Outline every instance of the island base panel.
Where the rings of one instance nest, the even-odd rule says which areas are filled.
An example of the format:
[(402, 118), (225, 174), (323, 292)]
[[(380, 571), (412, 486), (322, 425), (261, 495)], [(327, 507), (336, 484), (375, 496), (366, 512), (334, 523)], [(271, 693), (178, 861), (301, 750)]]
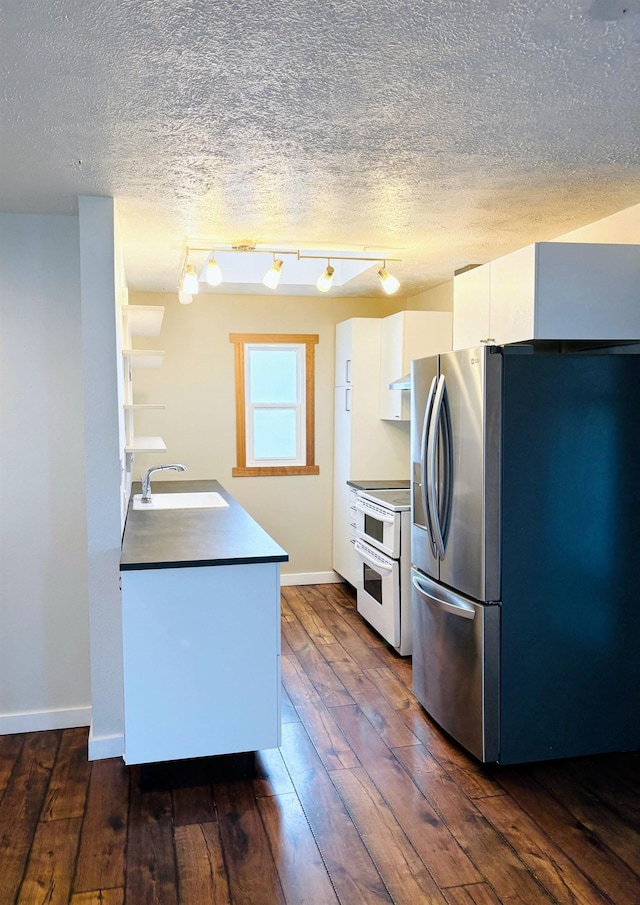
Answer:
[(207, 567), (135, 570), (122, 572), (125, 738), (125, 762), (129, 765), (250, 751), (280, 746), (280, 587), (278, 562)]

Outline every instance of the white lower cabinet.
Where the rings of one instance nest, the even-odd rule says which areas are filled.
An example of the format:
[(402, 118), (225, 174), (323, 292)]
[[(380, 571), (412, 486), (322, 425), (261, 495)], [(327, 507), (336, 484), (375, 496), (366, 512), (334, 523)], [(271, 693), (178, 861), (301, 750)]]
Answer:
[(121, 572), (124, 670), (125, 764), (136, 764), (259, 750), (280, 746), (280, 563), (259, 563), (188, 568), (144, 569)]

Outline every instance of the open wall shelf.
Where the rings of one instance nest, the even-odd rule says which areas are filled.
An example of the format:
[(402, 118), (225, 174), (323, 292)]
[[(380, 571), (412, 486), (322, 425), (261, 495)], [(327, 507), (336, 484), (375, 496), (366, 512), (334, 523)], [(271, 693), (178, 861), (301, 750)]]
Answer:
[(160, 335), (165, 308), (161, 306), (151, 306), (123, 305), (122, 310), (126, 328), (130, 336), (156, 336)]
[(134, 438), (133, 443), (128, 443), (125, 447), (125, 452), (130, 453), (135, 453), (166, 452), (166, 445), (160, 436), (139, 436)]
[(132, 369), (140, 369), (157, 368), (162, 365), (165, 355), (164, 351), (126, 348), (122, 350), (123, 356)]
[(153, 306), (122, 305), (123, 335), (124, 389), (125, 453), (131, 454), (140, 453), (166, 453), (166, 445), (160, 436), (135, 436), (135, 414), (142, 411), (159, 410), (166, 408), (163, 404), (149, 403), (134, 403), (133, 382), (133, 370), (157, 368), (163, 364), (165, 351), (132, 348), (132, 336), (159, 336), (162, 324), (165, 307)]

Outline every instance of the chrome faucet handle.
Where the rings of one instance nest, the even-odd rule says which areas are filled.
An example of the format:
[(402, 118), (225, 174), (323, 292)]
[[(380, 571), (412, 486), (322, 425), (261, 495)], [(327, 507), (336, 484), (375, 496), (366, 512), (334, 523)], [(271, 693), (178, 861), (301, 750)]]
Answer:
[(142, 494), (141, 495), (141, 502), (146, 503), (151, 503), (151, 474), (157, 471), (170, 470), (174, 470), (179, 472), (183, 472), (187, 470), (186, 466), (179, 463), (156, 466), (149, 468), (145, 474), (141, 479)]

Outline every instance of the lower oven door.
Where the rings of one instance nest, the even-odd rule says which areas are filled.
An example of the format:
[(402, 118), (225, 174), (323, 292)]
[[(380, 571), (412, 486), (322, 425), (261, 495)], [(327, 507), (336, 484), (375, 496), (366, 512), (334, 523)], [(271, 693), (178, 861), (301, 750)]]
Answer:
[(357, 609), (364, 619), (394, 647), (398, 647), (400, 643), (400, 573), (399, 562), (386, 556), (359, 538), (355, 543), (355, 549), (361, 561), (360, 576), (357, 586)]

